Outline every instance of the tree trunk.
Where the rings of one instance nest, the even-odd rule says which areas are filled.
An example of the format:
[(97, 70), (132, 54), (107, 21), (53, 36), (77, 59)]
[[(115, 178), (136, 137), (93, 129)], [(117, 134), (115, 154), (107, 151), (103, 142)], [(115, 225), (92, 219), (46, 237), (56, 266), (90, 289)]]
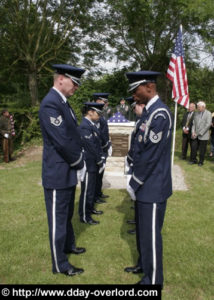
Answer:
[(31, 105), (34, 106), (38, 105), (39, 104), (38, 97), (38, 88), (37, 77), (37, 73), (34, 71), (29, 74), (29, 88), (31, 99)]

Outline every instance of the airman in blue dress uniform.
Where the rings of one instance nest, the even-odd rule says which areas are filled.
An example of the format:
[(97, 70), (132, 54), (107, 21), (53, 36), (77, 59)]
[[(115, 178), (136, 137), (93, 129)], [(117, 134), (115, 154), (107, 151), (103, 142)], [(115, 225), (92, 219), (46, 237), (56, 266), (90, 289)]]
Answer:
[(79, 254), (85, 252), (85, 248), (77, 248), (75, 244), (75, 237), (73, 227), (71, 221), (74, 209), (74, 205), (75, 191), (77, 183), (77, 170), (84, 171), (84, 159), (82, 149), (81, 139), (77, 127), (77, 123), (75, 115), (67, 100), (67, 98), (73, 95), (80, 83), (80, 78), (85, 70), (64, 64), (57, 64), (52, 66), (55, 71), (54, 78), (54, 85), (49, 92), (44, 98), (41, 103), (39, 114), (40, 123), (43, 139), (42, 183), (43, 183), (48, 220), (50, 245), (52, 257), (52, 269), (53, 273), (62, 273), (68, 276), (72, 276), (83, 272), (83, 269), (77, 268), (71, 265), (68, 260), (66, 253), (70, 253)]
[[(103, 116), (101, 116), (99, 120), (96, 124), (98, 129), (100, 133), (100, 137), (103, 151), (106, 159), (107, 159), (107, 157), (112, 155), (112, 147), (109, 135), (108, 123), (107, 122)], [(108, 196), (103, 194), (102, 191), (103, 178), (105, 169), (99, 174), (98, 175), (96, 187), (96, 198), (95, 202), (98, 203), (102, 203), (107, 202), (102, 198), (107, 198)], [(94, 101), (98, 103), (105, 104), (106, 99), (108, 99), (109, 93), (94, 93), (93, 95)]]
[(84, 110), (83, 112), (84, 116), (81, 123), (79, 127), (80, 134), (83, 142), (84, 151), (86, 163), (86, 175), (81, 185), (81, 192), (79, 204), (79, 209), (80, 221), (91, 225), (95, 225), (100, 222), (94, 220), (91, 215), (93, 214), (98, 215), (104, 213), (95, 209), (95, 192), (97, 179), (99, 172), (101, 173), (104, 168), (105, 162), (105, 158), (104, 154), (102, 150), (100, 137), (99, 132), (94, 122), (98, 121), (102, 113), (103, 104), (92, 102), (87, 102), (84, 106)]
[[(125, 99), (128, 101), (129, 101), (131, 109), (132, 107), (133, 109), (136, 117), (135, 128), (131, 134), (131, 138), (130, 147), (126, 157), (126, 165), (127, 181), (129, 181), (132, 173), (133, 173), (133, 159), (134, 143), (136, 134), (138, 131), (138, 125), (140, 121), (141, 116), (145, 105), (144, 104), (140, 104), (135, 102), (133, 97), (129, 97)], [(128, 220), (127, 223), (130, 224), (136, 224), (136, 216), (134, 220)], [(136, 229), (131, 229), (127, 231), (127, 232), (131, 234), (135, 234), (136, 233)], [(136, 201), (134, 201), (135, 216), (137, 215), (136, 211), (137, 207), (136, 205)], [(137, 242), (137, 246), (139, 250), (139, 246)]]
[(128, 190), (132, 198), (136, 199), (137, 242), (139, 246), (139, 258), (136, 266), (126, 268), (125, 271), (130, 272), (137, 273), (144, 272), (143, 276), (139, 284), (154, 284), (163, 285), (162, 247), (162, 240), (161, 231), (163, 224), (167, 200), (172, 193), (171, 166), (170, 160), (171, 146), (172, 118), (168, 108), (160, 99), (156, 91), (156, 80), (160, 73), (149, 71), (140, 71), (138, 72), (130, 72), (126, 74), (135, 102), (145, 104), (145, 107), (140, 120), (137, 125), (133, 148), (133, 172), (129, 183)]

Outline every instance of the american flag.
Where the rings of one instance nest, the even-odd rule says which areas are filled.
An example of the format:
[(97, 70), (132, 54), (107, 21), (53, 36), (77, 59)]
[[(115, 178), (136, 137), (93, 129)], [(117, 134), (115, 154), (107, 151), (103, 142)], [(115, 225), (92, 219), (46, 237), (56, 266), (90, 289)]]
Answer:
[(182, 105), (187, 108), (189, 107), (189, 99), (188, 84), (186, 70), (184, 58), (184, 52), (182, 42), (182, 27), (180, 27), (177, 36), (174, 51), (172, 54), (167, 72), (167, 78), (169, 79), (173, 82), (173, 86), (172, 97), (174, 101), (181, 105)]
[(108, 121), (110, 123), (126, 123), (130, 121), (126, 119), (120, 112), (116, 112)]

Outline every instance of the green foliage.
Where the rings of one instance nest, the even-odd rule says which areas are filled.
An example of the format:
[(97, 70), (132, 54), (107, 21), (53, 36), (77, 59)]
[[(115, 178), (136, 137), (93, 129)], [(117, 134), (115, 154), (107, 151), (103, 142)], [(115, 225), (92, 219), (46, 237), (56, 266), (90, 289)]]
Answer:
[[(17, 116), (20, 123), (24, 122), (28, 129), (24, 134), (24, 129), (18, 140), (22, 143), (30, 138), (33, 134), (38, 135), (37, 127), (38, 121), (29, 120), (34, 116), (29, 107), (41, 101), (53, 83), (51, 63), (70, 63), (87, 69), (88, 74), (80, 89), (69, 100), (77, 115), (78, 120), (81, 120), (81, 109), (84, 102), (92, 100), (92, 93), (97, 92), (110, 92), (109, 102), (114, 108), (122, 97), (130, 96), (127, 92), (128, 85), (125, 76), (125, 71), (144, 69), (153, 69), (163, 74), (158, 83), (158, 91), (164, 102), (173, 107), (171, 97), (171, 83), (165, 77), (165, 72), (168, 67), (170, 55), (174, 47), (174, 42), (180, 23), (183, 23), (185, 53), (190, 97), (190, 101), (197, 102), (202, 99), (207, 103), (207, 107), (210, 111), (214, 111), (213, 101), (214, 97), (214, 73), (212, 67), (214, 48), (214, 4), (213, 0), (118, 0), (89, 0), (57, 1), (1, 0), (0, 5), (0, 36), (1, 40), (0, 49), (0, 106), (14, 107), (14, 111), (25, 110), (32, 115)], [(102, 73), (103, 66), (100, 59), (110, 63), (114, 57), (118, 63), (126, 61), (126, 66), (119, 70), (115, 70), (110, 74)], [(210, 68), (203, 68), (200, 53), (210, 56)], [(192, 61), (196, 56), (198, 59), (198, 63)], [(178, 109), (178, 120), (182, 114)], [(17, 122), (17, 128), (21, 127)]]
[[(1, 58), (0, 65), (0, 77), (5, 83), (10, 84), (12, 79), (17, 83), (12, 92), (16, 94), (18, 86), (22, 87), (24, 80), (24, 87), (28, 88), (30, 96), (28, 105), (36, 106), (39, 102), (39, 95), (40, 81), (50, 73), (52, 63), (64, 63), (68, 62), (75, 65), (79, 63), (80, 57), (83, 57), (82, 63), (86, 66), (90, 66), (95, 64), (94, 56), (99, 59), (100, 53), (100, 48), (102, 43), (98, 41), (94, 33), (97, 16), (96, 9), (92, 14), (91, 10), (97, 1), (95, 0), (72, 0), (56, 1), (48, 0), (42, 1), (18, 0), (3, 0), (0, 4), (0, 23), (1, 27), (0, 36), (1, 40), (0, 53)], [(2, 90), (8, 92), (7, 87)], [(82, 47), (83, 42), (86, 46)]]
[(34, 108), (25, 109), (27, 108), (21, 109), (16, 109), (12, 108), (8, 111), (14, 116), (15, 126), (16, 135), (15, 138), (15, 144), (17, 148), (21, 145), (23, 145), (31, 140), (31, 139), (36, 138), (40, 138), (41, 136), (38, 114), (38, 107), (32, 107)]

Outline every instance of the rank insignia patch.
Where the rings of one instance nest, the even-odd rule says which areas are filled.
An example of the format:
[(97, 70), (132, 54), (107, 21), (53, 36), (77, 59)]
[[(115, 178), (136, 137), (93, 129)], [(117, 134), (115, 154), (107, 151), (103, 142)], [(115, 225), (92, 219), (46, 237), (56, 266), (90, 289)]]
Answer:
[(162, 138), (162, 131), (156, 134), (156, 133), (151, 130), (149, 136), (150, 139), (152, 143), (158, 143)]
[(60, 126), (63, 120), (61, 115), (60, 114), (57, 118), (51, 117), (50, 116), (50, 120), (51, 124), (52, 124), (58, 127), (59, 126)]

